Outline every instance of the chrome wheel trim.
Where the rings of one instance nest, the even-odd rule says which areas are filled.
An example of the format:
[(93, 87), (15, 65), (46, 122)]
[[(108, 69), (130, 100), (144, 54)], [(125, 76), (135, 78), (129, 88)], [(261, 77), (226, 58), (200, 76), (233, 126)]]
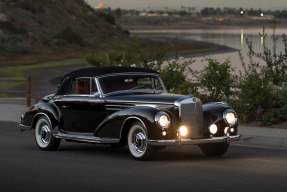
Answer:
[(51, 128), (49, 122), (45, 119), (41, 118), (37, 123), (35, 129), (35, 135), (37, 143), (41, 148), (43, 148), (47, 147), (50, 143), (52, 135), (51, 130)]
[(147, 138), (146, 133), (144, 129), (144, 128), (139, 125), (134, 125), (129, 132), (128, 139), (128, 143), (129, 149), (131, 153), (134, 157), (141, 157), (145, 154), (147, 147)]

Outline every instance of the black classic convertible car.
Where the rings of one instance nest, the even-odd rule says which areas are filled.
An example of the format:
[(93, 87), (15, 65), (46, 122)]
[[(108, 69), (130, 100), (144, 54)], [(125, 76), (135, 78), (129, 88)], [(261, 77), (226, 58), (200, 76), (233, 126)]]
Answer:
[(119, 147), (127, 145), (133, 158), (140, 160), (149, 159), (158, 150), (166, 146), (185, 145), (198, 145), (206, 155), (222, 155), (227, 151), (230, 141), (239, 140), (237, 114), (225, 102), (215, 102), (202, 105), (201, 100), (191, 95), (187, 96), (167, 93), (164, 85), (158, 73), (149, 69), (122, 67), (98, 67), (77, 70), (65, 75), (60, 84), (57, 93), (46, 96), (28, 110), (21, 118), (21, 130), (34, 129), (36, 142), (39, 148), (43, 150), (56, 150), (62, 138), (68, 141), (108, 144)]

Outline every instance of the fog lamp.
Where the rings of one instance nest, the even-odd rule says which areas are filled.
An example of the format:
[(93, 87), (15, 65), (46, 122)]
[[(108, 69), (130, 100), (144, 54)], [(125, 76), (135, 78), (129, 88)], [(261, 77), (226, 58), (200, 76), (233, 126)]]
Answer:
[(180, 136), (184, 136), (183, 137), (187, 135), (188, 131), (188, 130), (186, 126), (182, 126), (179, 128), (179, 132)]
[(234, 132), (234, 128), (232, 128), (229, 130), (233, 133)]
[(216, 134), (217, 132), (217, 126), (215, 124), (211, 124), (209, 128), (210, 133), (212, 134)]

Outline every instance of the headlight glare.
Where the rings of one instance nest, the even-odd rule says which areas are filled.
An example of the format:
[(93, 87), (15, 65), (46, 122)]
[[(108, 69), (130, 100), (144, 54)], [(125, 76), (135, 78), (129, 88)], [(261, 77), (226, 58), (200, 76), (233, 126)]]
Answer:
[(170, 119), (168, 115), (169, 114), (164, 113), (166, 112), (160, 111), (162, 112), (157, 113), (156, 117), (155, 115), (155, 120), (161, 128), (165, 129), (169, 127), (170, 125)]
[(237, 122), (237, 117), (236, 113), (232, 110), (231, 109), (227, 109), (227, 111), (226, 109), (223, 115), (223, 117), (228, 125), (235, 125)]
[(179, 128), (179, 132), (180, 136), (184, 136), (183, 137), (187, 135), (188, 131), (188, 130), (186, 126), (182, 126)]
[(216, 134), (218, 129), (216, 125), (215, 124), (211, 124), (209, 128), (210, 133), (212, 134)]

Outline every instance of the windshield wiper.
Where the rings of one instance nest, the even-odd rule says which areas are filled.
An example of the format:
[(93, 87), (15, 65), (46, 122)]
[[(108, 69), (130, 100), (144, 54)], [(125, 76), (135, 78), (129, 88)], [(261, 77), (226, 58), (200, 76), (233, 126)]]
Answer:
[(136, 86), (128, 90), (133, 90), (142, 88), (146, 87), (143, 85), (142, 86), (138, 86), (140, 87)]

